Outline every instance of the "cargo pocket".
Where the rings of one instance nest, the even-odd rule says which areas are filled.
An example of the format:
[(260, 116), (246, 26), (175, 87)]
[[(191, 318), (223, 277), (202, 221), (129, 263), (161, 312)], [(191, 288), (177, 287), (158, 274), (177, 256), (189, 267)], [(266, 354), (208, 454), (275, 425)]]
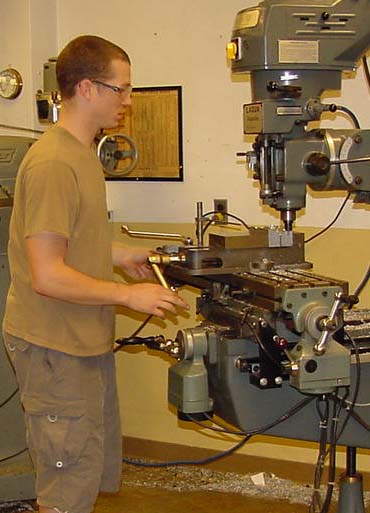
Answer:
[(88, 424), (89, 424), (86, 414), (86, 407), (85, 400), (70, 400), (64, 404), (55, 404), (50, 400), (25, 394), (23, 397), (23, 403), (28, 431), (28, 440), (30, 448), (41, 463), (61, 469), (73, 464), (77, 462), (86, 444), (90, 432)]

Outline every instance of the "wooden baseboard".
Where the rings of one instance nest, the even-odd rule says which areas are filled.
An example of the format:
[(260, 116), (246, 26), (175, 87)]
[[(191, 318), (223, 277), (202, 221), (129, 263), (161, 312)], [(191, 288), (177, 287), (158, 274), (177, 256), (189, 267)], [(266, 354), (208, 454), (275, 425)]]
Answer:
[[(312, 485), (313, 481), (315, 468), (312, 464), (288, 461), (283, 461), (265, 457), (260, 457), (237, 454), (231, 454), (231, 455), (206, 465), (205, 466), (212, 469), (227, 472), (244, 473), (242, 474), (265, 472), (276, 475), (281, 478)], [(162, 462), (167, 461), (190, 460), (202, 460), (218, 453), (214, 450), (156, 441), (132, 437), (123, 437), (124, 456), (131, 457), (143, 458)], [(362, 473), (364, 490), (370, 490), (370, 473)], [(337, 481), (343, 472), (343, 469), (337, 469)], [(326, 474), (323, 481), (326, 482)]]

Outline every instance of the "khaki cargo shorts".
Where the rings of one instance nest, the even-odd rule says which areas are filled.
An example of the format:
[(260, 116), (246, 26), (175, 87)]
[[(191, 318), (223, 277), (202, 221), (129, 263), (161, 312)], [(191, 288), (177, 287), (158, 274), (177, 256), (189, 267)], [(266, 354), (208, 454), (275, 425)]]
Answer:
[(91, 357), (78, 357), (38, 346), (4, 333), (4, 341), (16, 372), (25, 414), (28, 447), (36, 470), (36, 492), (39, 506), (54, 508), (62, 512), (77, 513), (90, 513), (93, 509), (94, 504), (99, 491), (114, 492), (119, 491), (121, 480), (122, 448), (122, 439), (116, 386), (114, 357), (112, 353)]

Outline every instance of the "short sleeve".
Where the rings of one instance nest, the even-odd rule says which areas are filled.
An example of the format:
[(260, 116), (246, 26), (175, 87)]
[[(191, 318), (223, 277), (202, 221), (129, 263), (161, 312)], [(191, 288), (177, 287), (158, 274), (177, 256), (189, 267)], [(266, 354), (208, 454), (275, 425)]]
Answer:
[(71, 238), (78, 214), (80, 201), (78, 185), (75, 174), (71, 168), (63, 162), (54, 161), (44, 162), (28, 169), (23, 177), (24, 209), (24, 225), (25, 227), (24, 236), (28, 237), (38, 233), (45, 232), (57, 233), (69, 239)]

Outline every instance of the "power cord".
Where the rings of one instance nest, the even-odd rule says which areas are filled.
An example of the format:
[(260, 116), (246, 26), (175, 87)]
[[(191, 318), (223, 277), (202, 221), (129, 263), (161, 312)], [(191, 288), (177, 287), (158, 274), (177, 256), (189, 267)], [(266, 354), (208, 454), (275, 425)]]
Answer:
[(364, 70), (368, 86), (370, 89), (370, 73), (367, 61), (367, 58), (365, 54), (362, 58), (362, 62), (364, 67)]
[(228, 450), (218, 453), (215, 455), (204, 459), (198, 460), (181, 460), (166, 462), (160, 462), (154, 463), (144, 462), (137, 460), (129, 458), (122, 458), (122, 461), (128, 464), (141, 467), (147, 467), (156, 468), (176, 466), (195, 465), (204, 465), (215, 461), (228, 456), (243, 446), (252, 436), (245, 436), (242, 440)]
[(19, 390), (18, 386), (11, 395), (0, 404), (0, 408), (1, 408), (7, 404), (17, 393)]
[[(9, 460), (14, 458), (27, 451), (28, 449), (27, 447), (18, 452), (8, 456), (1, 459), (0, 458), (0, 463), (2, 463)], [(17, 393), (19, 390), (19, 388), (17, 387), (12, 394), (11, 394), (0, 404), (0, 408), (4, 407)]]
[[(222, 215), (226, 217), (226, 216), (231, 218), (235, 220), (242, 225), (245, 229), (249, 231), (250, 228), (246, 222), (242, 219), (228, 212), (222, 212)], [(210, 211), (204, 214), (203, 213), (202, 219), (206, 219), (207, 217), (211, 215), (220, 214), (220, 212), (218, 211)], [(202, 235), (204, 235), (209, 226), (215, 221), (212, 219), (208, 221), (208, 222), (205, 226), (202, 231)]]
[[(320, 428), (319, 452), (316, 464), (314, 478), (314, 488), (309, 506), (309, 513), (316, 513), (322, 506), (320, 491), (320, 488), (323, 471), (327, 453), (326, 449), (328, 434), (329, 410), (329, 400), (326, 394), (316, 399), (316, 408), (320, 419), (319, 430)], [(321, 410), (321, 402), (324, 402), (325, 407), (324, 411)]]
[(344, 106), (338, 105), (336, 105), (336, 111), (339, 111), (344, 113), (348, 115), (351, 119), (356, 129), (361, 129), (359, 121), (355, 114), (348, 108)]
[(307, 244), (320, 236), (332, 227), (338, 219), (345, 207), (350, 197), (351, 193), (352, 192), (348, 192), (345, 199), (333, 220), (323, 229), (314, 235), (304, 241), (305, 244)]
[[(133, 333), (129, 338), (133, 338), (137, 336), (148, 323), (149, 323), (153, 316), (154, 315), (150, 314)], [(113, 353), (115, 353), (123, 349), (124, 347), (124, 345), (118, 345), (113, 349)]]
[(359, 296), (367, 284), (369, 280), (370, 274), (370, 264), (363, 278), (358, 286), (354, 292), (354, 296)]
[[(207, 464), (225, 457), (236, 451), (246, 443), (253, 435), (262, 433), (287, 420), (297, 413), (313, 400), (316, 398), (314, 397), (309, 397), (304, 399), (295, 405), (273, 422), (267, 425), (257, 428), (252, 429), (248, 432), (244, 431), (233, 431), (226, 428), (216, 430), (223, 433), (243, 436), (243, 439), (235, 445), (229, 449), (221, 452), (211, 457), (199, 460), (181, 460), (165, 462), (153, 463), (143, 462), (135, 459), (127, 458), (122, 458), (123, 462), (136, 466), (149, 467), (163, 467), (185, 465), (200, 465)], [(215, 430), (217, 429), (204, 424), (197, 420), (188, 413), (188, 419), (204, 428)]]
[(4, 458), (0, 459), (0, 463), (2, 463), (11, 459), (15, 458), (15, 457), (20, 455), (28, 450), (28, 448), (26, 447), (18, 452)]

